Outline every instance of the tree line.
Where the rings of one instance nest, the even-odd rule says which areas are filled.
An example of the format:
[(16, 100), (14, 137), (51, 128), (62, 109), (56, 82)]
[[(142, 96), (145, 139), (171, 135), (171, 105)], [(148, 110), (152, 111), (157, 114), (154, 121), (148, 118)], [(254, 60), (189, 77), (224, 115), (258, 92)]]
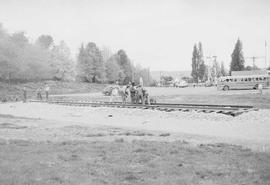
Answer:
[(216, 56), (213, 56), (209, 59), (212, 60), (211, 65), (206, 65), (204, 59), (201, 41), (198, 43), (198, 47), (196, 43), (193, 48), (192, 57), (192, 70), (191, 75), (193, 79), (194, 82), (202, 82), (209, 81), (207, 80), (213, 81), (219, 77), (229, 75), (231, 74), (231, 71), (255, 70), (260, 69), (256, 66), (245, 66), (245, 60), (243, 52), (243, 48), (241, 40), (238, 38), (233, 51), (231, 55), (231, 59), (230, 68), (228, 71), (224, 66), (224, 62), (219, 63)]
[(53, 38), (48, 35), (42, 35), (33, 43), (29, 41), (24, 32), (19, 32), (12, 34), (8, 34), (0, 24), (0, 79), (3, 81), (7, 80), (10, 81), (35, 81), (52, 79), (61, 80), (72, 80), (75, 74), (74, 69), (75, 65), (71, 58), (70, 51), (64, 40), (57, 44), (54, 44)]
[(125, 51), (121, 49), (116, 52), (117, 53), (112, 53), (109, 49), (105, 47), (101, 49), (98, 48), (94, 42), (90, 42), (86, 45), (82, 44), (79, 50), (77, 66), (78, 76), (78, 80), (87, 82), (100, 83), (113, 83), (117, 81), (121, 84), (127, 84), (131, 82), (139, 83), (140, 78), (142, 78), (145, 84), (149, 85), (151, 81), (150, 72), (148, 68), (143, 68), (139, 65), (134, 65), (130, 59)]
[(81, 43), (76, 60), (72, 59), (70, 50), (64, 40), (56, 44), (52, 36), (48, 35), (40, 35), (34, 42), (30, 42), (25, 33), (20, 32), (9, 34), (0, 23), (0, 81), (14, 81), (19, 82), (47, 80), (52, 80), (75, 81), (75, 80), (93, 83), (114, 83), (117, 81), (121, 84), (126, 84), (130, 82), (138, 83), (140, 78), (142, 78), (145, 84), (149, 85), (151, 81), (150, 73), (148, 68), (143, 68), (139, 65), (134, 65), (131, 60), (123, 49), (118, 50), (116, 53), (112, 53), (109, 49), (105, 47), (101, 49), (93, 42), (89, 42), (85, 45)]
[(194, 45), (192, 55), (192, 68), (191, 75), (193, 79), (193, 82), (199, 83), (197, 82), (213, 81), (217, 78), (221, 76), (226, 76), (227, 74), (225, 67), (223, 62), (219, 63), (216, 59), (216, 56), (211, 56), (210, 60), (213, 60), (211, 65), (207, 65), (205, 62), (204, 57), (202, 44), (200, 41), (197, 46), (197, 44)]

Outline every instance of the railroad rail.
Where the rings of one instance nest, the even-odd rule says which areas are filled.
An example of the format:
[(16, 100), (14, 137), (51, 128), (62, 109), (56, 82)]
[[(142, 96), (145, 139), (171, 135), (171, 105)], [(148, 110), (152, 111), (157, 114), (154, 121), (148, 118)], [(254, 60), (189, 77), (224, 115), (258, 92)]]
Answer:
[(254, 106), (242, 105), (224, 105), (202, 104), (188, 104), (166, 103), (154, 103), (150, 105), (135, 104), (127, 103), (123, 104), (122, 102), (112, 102), (94, 101), (96, 102), (90, 101), (66, 100), (57, 100), (43, 101), (31, 100), (31, 102), (42, 102), (46, 103), (63, 105), (72, 106), (81, 106), (102, 107), (108, 107), (127, 108), (148, 109), (163, 111), (169, 112), (176, 111), (190, 112), (191, 111), (207, 113), (211, 113), (213, 112), (221, 114), (229, 115), (234, 117), (246, 112), (253, 110), (258, 110), (253, 107)]

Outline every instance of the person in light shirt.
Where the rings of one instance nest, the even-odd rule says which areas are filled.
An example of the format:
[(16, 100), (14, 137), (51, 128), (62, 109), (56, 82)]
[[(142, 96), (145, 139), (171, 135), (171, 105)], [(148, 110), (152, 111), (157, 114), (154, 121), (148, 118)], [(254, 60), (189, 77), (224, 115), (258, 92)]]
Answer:
[(49, 94), (50, 88), (48, 84), (46, 84), (44, 89), (45, 91), (46, 100), (50, 99), (49, 98)]
[(263, 95), (262, 94), (262, 90), (263, 88), (262, 84), (259, 84), (258, 86), (259, 94)]

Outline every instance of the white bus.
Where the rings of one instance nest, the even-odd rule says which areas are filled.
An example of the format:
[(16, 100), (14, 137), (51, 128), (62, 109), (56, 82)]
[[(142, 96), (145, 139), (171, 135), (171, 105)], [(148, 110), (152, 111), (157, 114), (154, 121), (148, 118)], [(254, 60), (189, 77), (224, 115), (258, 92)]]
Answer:
[(218, 90), (222, 90), (239, 89), (257, 89), (260, 83), (261, 85), (262, 83), (263, 88), (269, 87), (270, 85), (270, 76), (268, 75), (248, 75), (246, 76), (232, 76), (220, 77), (218, 80), (217, 86)]

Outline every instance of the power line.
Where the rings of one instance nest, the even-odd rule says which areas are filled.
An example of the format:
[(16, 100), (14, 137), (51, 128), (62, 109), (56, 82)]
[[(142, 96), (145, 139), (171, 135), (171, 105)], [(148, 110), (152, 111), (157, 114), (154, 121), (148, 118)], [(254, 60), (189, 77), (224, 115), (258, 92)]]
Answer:
[(253, 67), (254, 69), (256, 65), (255, 64), (256, 59), (265, 58), (265, 56), (254, 56), (250, 57), (245, 57), (245, 59), (252, 59), (253, 63)]

